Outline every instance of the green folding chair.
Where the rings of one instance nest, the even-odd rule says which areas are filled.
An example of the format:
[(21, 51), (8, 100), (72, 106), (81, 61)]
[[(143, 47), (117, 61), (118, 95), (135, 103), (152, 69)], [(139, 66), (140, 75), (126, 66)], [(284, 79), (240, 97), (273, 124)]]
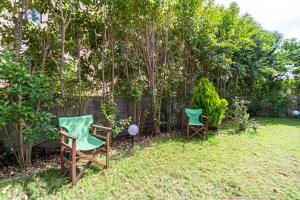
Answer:
[(186, 137), (189, 138), (190, 138), (198, 134), (207, 138), (208, 124), (208, 117), (203, 115), (202, 113), (202, 109), (193, 109), (185, 108), (184, 113), (184, 124), (183, 128), (186, 129), (182, 131), (186, 132)]
[[(60, 133), (61, 143), (60, 153), (61, 159), (61, 167), (63, 175), (64, 176), (70, 172), (72, 184), (75, 185), (78, 180), (83, 174), (86, 169), (93, 163), (101, 167), (107, 168), (109, 163), (110, 139), (110, 134), (111, 128), (95, 125), (93, 125), (93, 117), (91, 114), (86, 116), (72, 117), (67, 117), (59, 118)], [(95, 157), (99, 152), (104, 151), (106, 155), (106, 161), (105, 165), (100, 164)], [(77, 175), (76, 164), (80, 159), (84, 159), (88, 161), (81, 171)], [(105, 136), (97, 134), (97, 130), (103, 130), (106, 134)], [(69, 166), (66, 170), (65, 165)], [(90, 155), (86, 153), (91, 152)]]

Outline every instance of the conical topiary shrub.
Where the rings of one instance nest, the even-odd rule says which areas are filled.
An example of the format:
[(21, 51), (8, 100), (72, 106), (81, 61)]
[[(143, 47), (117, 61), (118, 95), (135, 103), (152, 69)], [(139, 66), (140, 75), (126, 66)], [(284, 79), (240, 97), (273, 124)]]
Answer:
[(214, 127), (216, 127), (221, 123), (225, 116), (224, 115), (228, 102), (224, 99), (220, 99), (213, 85), (208, 79), (209, 78), (201, 78), (197, 87), (195, 88), (194, 93), (192, 99), (192, 107), (195, 108), (199, 108), (203, 109), (203, 114), (207, 116), (208, 116), (209, 126)]

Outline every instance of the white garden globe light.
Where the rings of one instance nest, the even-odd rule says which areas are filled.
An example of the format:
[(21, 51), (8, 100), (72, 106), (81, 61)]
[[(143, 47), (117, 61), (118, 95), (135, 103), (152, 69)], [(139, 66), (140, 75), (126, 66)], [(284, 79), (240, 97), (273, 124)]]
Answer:
[(292, 112), (293, 116), (299, 116), (300, 114), (300, 112), (296, 110), (295, 110)]
[(139, 130), (138, 126), (134, 124), (130, 125), (128, 129), (128, 133), (132, 136), (136, 136), (138, 134)]

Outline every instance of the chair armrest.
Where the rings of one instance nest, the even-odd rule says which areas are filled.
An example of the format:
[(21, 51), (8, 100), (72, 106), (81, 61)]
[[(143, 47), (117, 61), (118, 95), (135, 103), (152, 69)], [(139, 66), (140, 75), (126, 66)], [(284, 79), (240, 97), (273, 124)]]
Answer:
[[(93, 131), (93, 135), (99, 138), (103, 139), (107, 141), (109, 141), (110, 135), (110, 133), (112, 129), (110, 127), (106, 127), (99, 125), (92, 125)], [(104, 130), (104, 131), (106, 134), (106, 136), (96, 134), (97, 130), (97, 129)]]
[(96, 128), (106, 130), (111, 130), (111, 128), (110, 127), (106, 127), (99, 125), (92, 125), (92, 127), (98, 129)]
[(64, 137), (71, 138), (69, 139), (76, 140), (77, 138), (77, 136), (73, 135), (72, 134), (65, 131), (61, 131), (63, 130), (59, 131), (60, 135)]

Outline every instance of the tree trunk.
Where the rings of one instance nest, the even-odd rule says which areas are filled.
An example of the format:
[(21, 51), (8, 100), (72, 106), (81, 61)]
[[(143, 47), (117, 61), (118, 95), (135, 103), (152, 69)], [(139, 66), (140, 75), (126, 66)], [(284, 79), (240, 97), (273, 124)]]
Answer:
[(115, 79), (114, 81), (115, 77), (115, 59), (114, 44), (114, 40), (112, 37), (111, 41), (112, 39), (111, 43), (112, 59), (112, 78), (111, 87), (113, 88), (111, 88), (113, 95), (114, 93), (114, 86), (115, 82), (114, 84)]
[(45, 70), (45, 64), (48, 53), (48, 51), (50, 47), (51, 44), (50, 43), (49, 37), (47, 31), (45, 34), (45, 37), (43, 45), (43, 52), (42, 56), (41, 69), (43, 73)]
[(139, 99), (137, 100), (136, 113), (136, 120), (137, 122), (136, 123), (139, 128), (141, 124), (141, 99)]
[(171, 96), (168, 102), (168, 118), (167, 131), (170, 132), (171, 131), (171, 127), (172, 115), (172, 99)]
[(17, 153), (20, 166), (23, 167), (25, 166), (24, 149), (23, 132), (23, 123), (21, 119), (17, 121), (16, 127), (17, 139), (18, 145), (17, 143), (18, 149), (18, 153)]
[(66, 31), (65, 23), (64, 8), (62, 0), (60, 0), (61, 11), (60, 15), (61, 19), (61, 23), (60, 28), (61, 36), (60, 47), (61, 45), (60, 60), (60, 64), (59, 68), (60, 76), (60, 85), (62, 97), (65, 98), (65, 94), (64, 77), (64, 64), (65, 58), (64, 59), (65, 50), (65, 29)]
[(25, 147), (24, 151), (26, 152), (25, 155), (25, 167), (27, 167), (31, 165), (32, 148), (32, 143), (30, 142), (25, 142), (24, 145), (24, 149)]
[(82, 88), (81, 71), (81, 57), (80, 53), (81, 47), (81, 42), (79, 37), (77, 34), (77, 49), (76, 47), (77, 51), (76, 53), (77, 55), (77, 72), (78, 76), (79, 92), (79, 115), (82, 115), (83, 106), (82, 103)]
[[(17, 2), (16, 5), (18, 12), (17, 13), (17, 17), (16, 17), (14, 25), (15, 25), (15, 29), (14, 31), (15, 37), (16, 43), (15, 41), (15, 46), (16, 60), (19, 60), (20, 58), (21, 49), (23, 34), (23, 25), (24, 17), (28, 9), (28, 4), (29, 4), (28, 0), (23, 1), (19, 2), (20, 4), (19, 6)], [(18, 9), (20, 9), (19, 11)]]
[(153, 122), (154, 134), (157, 135), (161, 134), (160, 127), (159, 110), (158, 105), (157, 98), (156, 94), (153, 94), (152, 97), (152, 106)]
[(146, 72), (148, 76), (149, 82), (149, 88), (151, 89), (152, 97), (152, 106), (153, 124), (154, 134), (159, 134), (161, 133), (160, 129), (159, 118), (160, 117), (159, 110), (159, 105), (160, 103), (158, 97), (158, 90), (159, 90), (158, 86), (159, 86), (157, 82), (159, 82), (158, 67), (157, 59), (158, 59), (156, 43), (155, 37), (154, 28), (152, 24), (150, 24), (145, 26), (145, 37), (144, 56), (145, 66)]
[[(71, 13), (67, 14), (69, 13), (66, 11), (64, 11), (64, 7), (63, 0), (60, 0), (60, 7), (61, 5), (60, 12), (60, 18), (61, 22), (60, 27), (61, 40), (60, 43), (61, 47), (60, 56), (60, 64), (59, 68), (60, 78), (60, 84), (61, 94), (64, 101), (65, 102), (67, 98), (67, 94), (65, 86), (64, 77), (65, 71), (64, 73), (65, 57), (64, 58), (65, 50), (65, 43), (66, 31), (71, 20)], [(63, 111), (65, 116), (67, 115), (67, 111), (65, 106), (63, 106)]]
[(135, 125), (136, 123), (137, 125), (137, 102), (135, 98), (133, 101), (133, 114), (132, 115), (133, 119), (132, 119)]
[(103, 86), (102, 90), (103, 96), (106, 97), (107, 93), (107, 87), (105, 81), (105, 63), (104, 65), (105, 59), (106, 44), (107, 36), (107, 31), (106, 14), (106, 3), (104, 6), (104, 15), (102, 19), (104, 26), (104, 31), (102, 41), (102, 45), (101, 58), (101, 62), (102, 78), (102, 88)]
[[(26, 146), (24, 141), (24, 137), (23, 133), (24, 129), (24, 122), (22, 118), (19, 118), (15, 124), (14, 123), (14, 127), (16, 132), (17, 149), (15, 152), (16, 158), (20, 166), (23, 167), (30, 165), (31, 165), (31, 148), (30, 151), (26, 151)], [(18, 9), (20, 9), (17, 14), (17, 17), (15, 21), (15, 37), (16, 41), (15, 45), (16, 59), (17, 61), (20, 60), (21, 49), (23, 34), (23, 21), (28, 8), (29, 1), (25, 0), (20, 2), (20, 5), (16, 5)], [(21, 106), (23, 102), (23, 98), (22, 96), (18, 96), (18, 101), (17, 103)]]

